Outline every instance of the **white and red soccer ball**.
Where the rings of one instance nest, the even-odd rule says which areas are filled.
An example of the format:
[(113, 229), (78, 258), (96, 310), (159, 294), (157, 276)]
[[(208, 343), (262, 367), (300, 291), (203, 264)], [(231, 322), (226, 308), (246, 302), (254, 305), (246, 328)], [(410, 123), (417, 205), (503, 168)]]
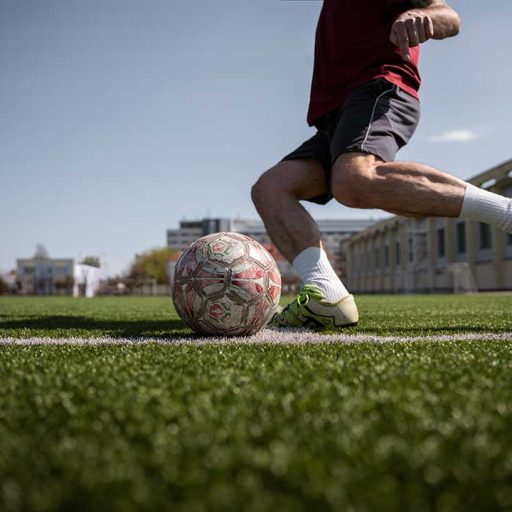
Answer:
[(256, 241), (242, 234), (226, 232), (209, 235), (199, 239), (188, 247), (177, 262), (172, 280), (172, 298), (176, 309), (183, 322), (197, 333), (205, 335), (240, 336), (252, 335), (257, 332), (269, 322), (278, 307), (281, 291), (281, 277), (275, 261), (268, 251)]

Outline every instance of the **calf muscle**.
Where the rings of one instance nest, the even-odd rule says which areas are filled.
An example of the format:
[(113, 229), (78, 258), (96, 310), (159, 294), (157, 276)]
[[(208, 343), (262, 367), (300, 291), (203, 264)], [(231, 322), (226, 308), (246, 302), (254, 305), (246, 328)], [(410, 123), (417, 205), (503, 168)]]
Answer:
[(418, 215), (452, 217), (457, 217), (460, 213), (465, 188), (465, 184), (460, 180), (426, 165), (413, 163), (399, 162), (395, 163), (382, 163), (375, 168), (377, 183), (383, 185), (383, 198), (379, 200), (382, 204), (382, 208), (387, 210), (394, 209), (412, 215)]
[(353, 154), (343, 155), (337, 160), (333, 170), (333, 194), (338, 201), (349, 206), (360, 208), (376, 208), (407, 216), (430, 216), (457, 217), (460, 213), (466, 185), (462, 180), (420, 163), (392, 162), (385, 163), (371, 155)]
[(298, 254), (308, 247), (320, 247), (320, 233), (315, 222), (299, 201), (327, 193), (324, 171), (319, 163), (311, 160), (295, 160), (282, 162), (264, 174), (252, 188), (252, 199), (270, 237), (278, 249), (288, 261), (292, 262)]

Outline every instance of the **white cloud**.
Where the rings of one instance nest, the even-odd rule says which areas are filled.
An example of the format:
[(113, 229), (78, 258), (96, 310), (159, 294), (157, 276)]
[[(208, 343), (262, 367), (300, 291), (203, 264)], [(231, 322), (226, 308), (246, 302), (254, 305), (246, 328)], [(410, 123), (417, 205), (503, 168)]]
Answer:
[(480, 134), (472, 130), (461, 129), (459, 130), (451, 130), (445, 131), (437, 135), (429, 137), (429, 141), (434, 143), (453, 142), (469, 142), (480, 138)]

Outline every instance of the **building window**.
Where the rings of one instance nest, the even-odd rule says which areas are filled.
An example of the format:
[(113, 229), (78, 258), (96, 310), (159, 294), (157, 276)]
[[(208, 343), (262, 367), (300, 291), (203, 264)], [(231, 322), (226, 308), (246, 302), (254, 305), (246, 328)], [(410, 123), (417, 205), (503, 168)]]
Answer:
[(484, 223), (479, 223), (479, 237), (480, 241), (479, 246), (480, 249), (492, 249), (492, 236), (491, 225)]
[(386, 245), (384, 248), (384, 265), (386, 268), (389, 267), (389, 247)]
[(400, 264), (400, 242), (397, 241), (395, 246), (396, 254), (396, 265), (399, 266)]
[(375, 267), (378, 268), (380, 267), (380, 249), (378, 248), (376, 249), (375, 250)]
[(437, 231), (437, 236), (438, 256), (439, 258), (445, 257), (446, 252), (445, 251), (445, 229), (440, 227)]
[(457, 253), (460, 254), (465, 254), (466, 252), (466, 235), (465, 224), (466, 223), (462, 222), (456, 225), (456, 241)]
[(412, 263), (414, 259), (413, 246), (413, 242), (412, 238), (409, 238), (408, 241), (408, 256), (409, 262), (411, 262)]
[(512, 234), (507, 234), (506, 243), (508, 245), (512, 245)]

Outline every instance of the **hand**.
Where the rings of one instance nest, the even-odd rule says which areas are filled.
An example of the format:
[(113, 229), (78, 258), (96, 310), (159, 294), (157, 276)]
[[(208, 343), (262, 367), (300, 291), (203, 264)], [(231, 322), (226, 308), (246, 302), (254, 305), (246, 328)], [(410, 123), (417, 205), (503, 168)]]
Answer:
[(391, 42), (399, 48), (404, 59), (410, 61), (410, 55), (409, 48), (414, 47), (434, 37), (434, 26), (431, 17), (422, 10), (409, 10), (400, 15), (395, 21), (392, 26), (390, 38)]

